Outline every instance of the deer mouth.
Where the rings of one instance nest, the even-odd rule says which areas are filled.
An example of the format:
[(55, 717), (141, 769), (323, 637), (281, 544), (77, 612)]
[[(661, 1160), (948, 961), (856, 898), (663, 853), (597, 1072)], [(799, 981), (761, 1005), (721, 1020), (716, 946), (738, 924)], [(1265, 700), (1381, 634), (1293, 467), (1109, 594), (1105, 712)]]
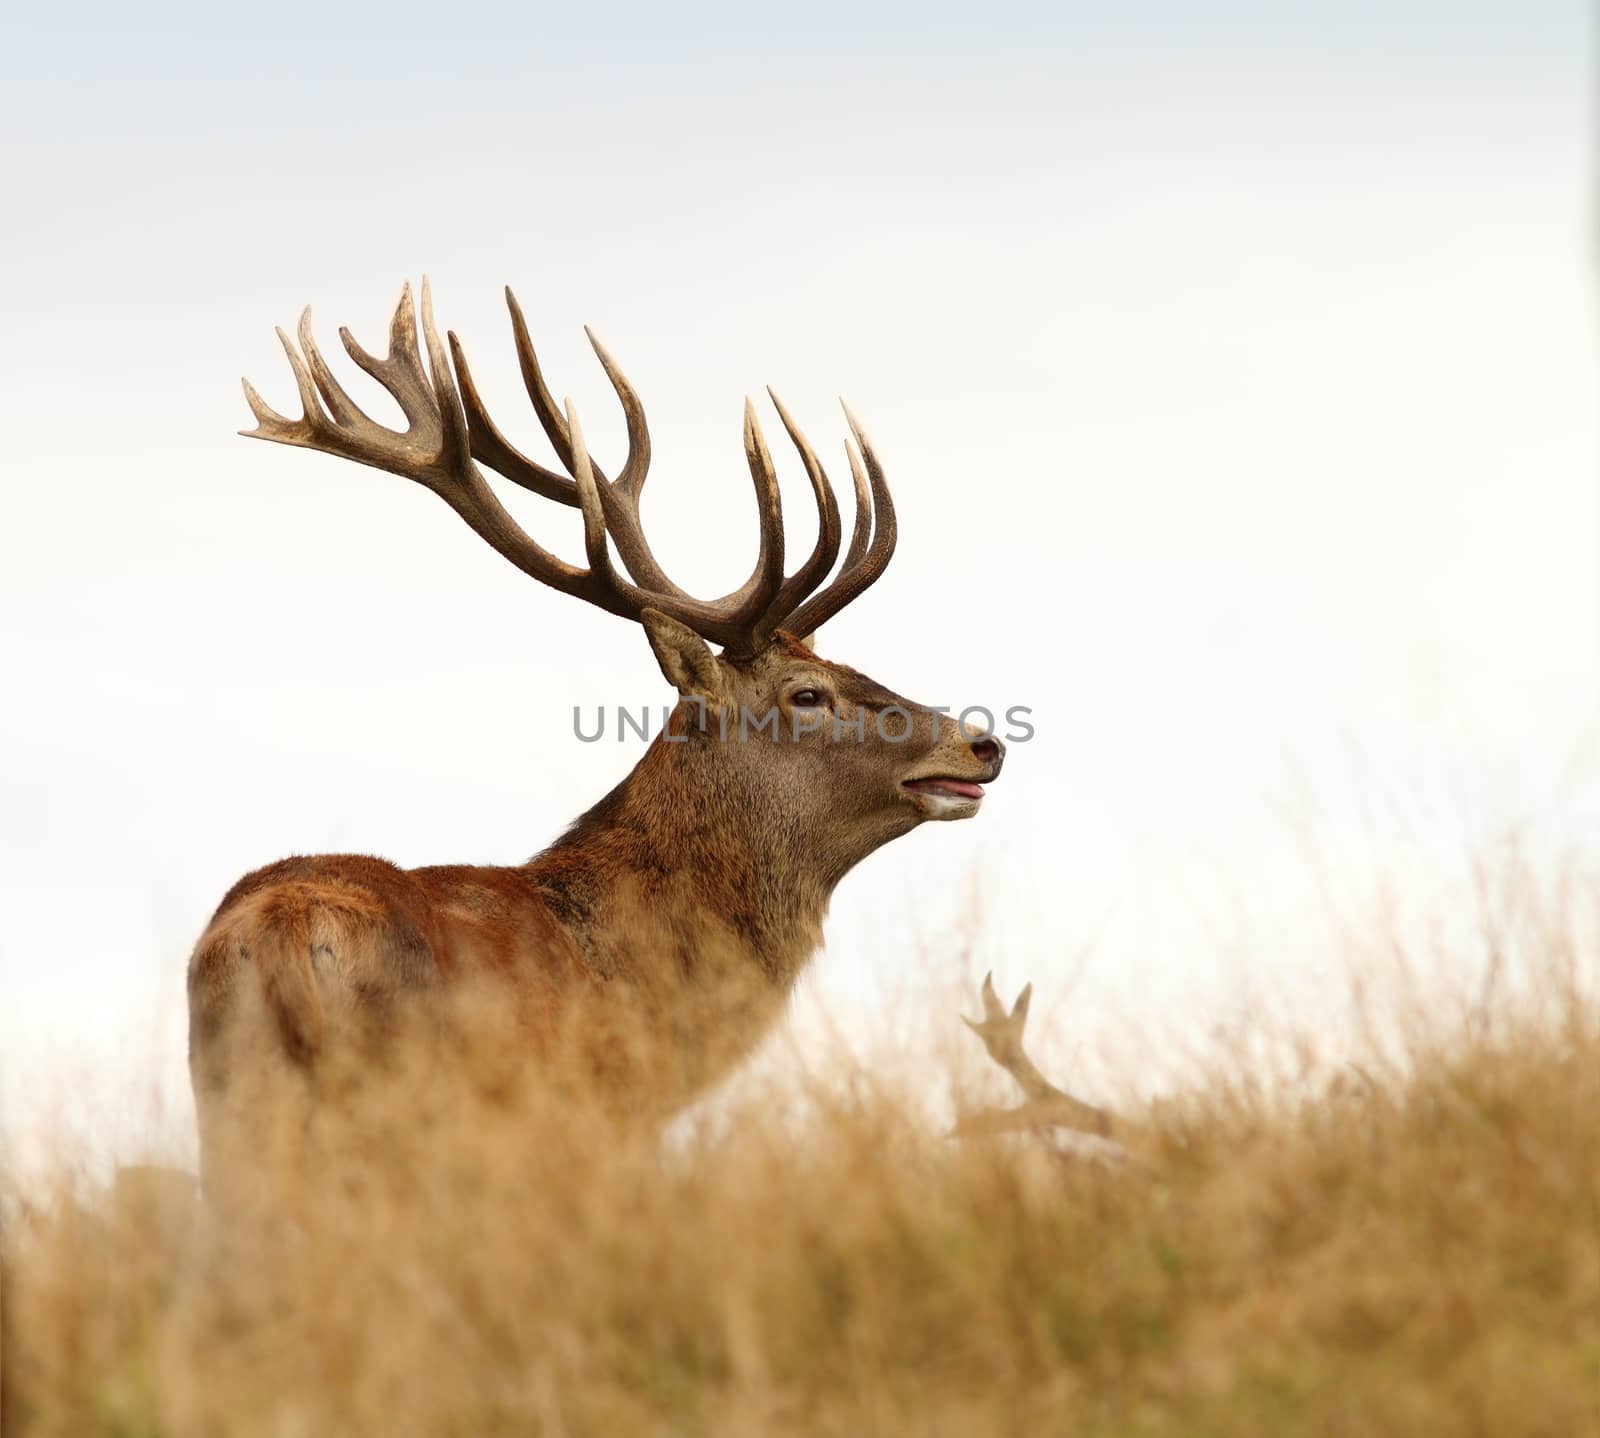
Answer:
[(904, 780), (901, 787), (907, 794), (910, 802), (923, 820), (959, 820), (973, 817), (980, 811), (985, 792), (982, 784), (973, 780), (934, 775)]
[(944, 777), (930, 777), (904, 781), (902, 787), (913, 792), (957, 799), (969, 802), (981, 802), (985, 795), (984, 787), (978, 782)]

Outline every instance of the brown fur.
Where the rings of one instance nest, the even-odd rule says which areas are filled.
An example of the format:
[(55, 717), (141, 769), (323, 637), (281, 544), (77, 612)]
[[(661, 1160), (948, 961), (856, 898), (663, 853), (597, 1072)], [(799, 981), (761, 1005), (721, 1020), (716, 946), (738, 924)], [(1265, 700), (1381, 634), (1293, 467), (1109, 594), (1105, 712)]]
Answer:
[[(477, 994), (534, 1063), (572, 1058), (612, 1109), (669, 1113), (737, 1062), (768, 1028), (820, 940), (830, 895), (841, 877), (871, 851), (937, 813), (900, 785), (905, 778), (935, 774), (981, 780), (998, 774), (1000, 755), (845, 666), (830, 664), (787, 634), (750, 659), (717, 658), (683, 626), (657, 617), (647, 626), (665, 672), (702, 676), (701, 693), (685, 693), (671, 720), (672, 743), (658, 736), (626, 779), (543, 853), (515, 867), (442, 866), (405, 870), (375, 857), (348, 855), (288, 858), (244, 877), (226, 895), (194, 951), (189, 970), (192, 1068), (204, 1147), (212, 1148), (223, 1125), (241, 1118), (234, 1088), (240, 1065), (276, 1065), (313, 1079), (331, 1046), (382, 1042), (401, 1012), (441, 994)], [(862, 715), (866, 740), (834, 739), (831, 713), (822, 731), (794, 736), (791, 696), (803, 686), (824, 690), (842, 726)], [(873, 716), (891, 703), (918, 713), (913, 738), (889, 744), (877, 736)], [(785, 733), (737, 737), (740, 705), (757, 714), (777, 708)]]

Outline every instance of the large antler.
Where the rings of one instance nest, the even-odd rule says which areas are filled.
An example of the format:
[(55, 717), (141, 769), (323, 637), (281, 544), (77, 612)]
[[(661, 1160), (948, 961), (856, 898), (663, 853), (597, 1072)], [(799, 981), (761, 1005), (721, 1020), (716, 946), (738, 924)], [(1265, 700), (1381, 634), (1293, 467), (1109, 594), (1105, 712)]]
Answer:
[(979, 1022), (963, 1017), (963, 1022), (979, 1037), (992, 1059), (1016, 1079), (1023, 1091), (1026, 1102), (1012, 1109), (988, 1109), (960, 1116), (952, 1135), (961, 1137), (1059, 1126), (1105, 1136), (1111, 1132), (1112, 1115), (1107, 1111), (1074, 1098), (1048, 1082), (1026, 1054), (1021, 1043), (1032, 995), (1031, 983), (1023, 988), (1009, 1014), (999, 1001), (989, 974), (981, 987), (985, 1018)]
[[(835, 564), (841, 541), (840, 509), (826, 474), (808, 442), (774, 393), (772, 400), (805, 466), (819, 511), (819, 535), (809, 558), (785, 578), (782, 512), (776, 476), (753, 406), (746, 400), (743, 442), (758, 501), (760, 542), (755, 568), (742, 586), (717, 600), (698, 600), (669, 580), (650, 550), (640, 522), (639, 503), (651, 450), (643, 408), (631, 385), (592, 332), (586, 332), (624, 410), (629, 454), (614, 482), (589, 458), (572, 404), (558, 408), (545, 381), (515, 296), (506, 292), (523, 380), (540, 422), (568, 475), (550, 470), (521, 454), (489, 418), (455, 333), (448, 334), (454, 372), (434, 327), (429, 284), (424, 278), (421, 299), (426, 368), (420, 355), (410, 286), (405, 286), (390, 327), (389, 354), (380, 361), (341, 328), (340, 337), (352, 359), (395, 398), (407, 425), (392, 431), (363, 413), (343, 390), (316, 347), (308, 308), (298, 325), (299, 348), (279, 330), (301, 397), (303, 416), (293, 421), (273, 411), (246, 380), (244, 390), (258, 426), (245, 435), (318, 450), (413, 479), (441, 496), (491, 546), (535, 579), (619, 615), (637, 619), (645, 607), (660, 609), (733, 653), (753, 653), (782, 625), (802, 635), (812, 632), (879, 577), (893, 552), (897, 534), (893, 506), (880, 464), (857, 420), (845, 410), (855, 442), (845, 441), (857, 497), (854, 527), (844, 564), (829, 587), (814, 593)], [(573, 566), (539, 546), (511, 517), (473, 461), (480, 461), (519, 486), (582, 511), (588, 568)], [(614, 543), (630, 580), (615, 572), (609, 544)]]

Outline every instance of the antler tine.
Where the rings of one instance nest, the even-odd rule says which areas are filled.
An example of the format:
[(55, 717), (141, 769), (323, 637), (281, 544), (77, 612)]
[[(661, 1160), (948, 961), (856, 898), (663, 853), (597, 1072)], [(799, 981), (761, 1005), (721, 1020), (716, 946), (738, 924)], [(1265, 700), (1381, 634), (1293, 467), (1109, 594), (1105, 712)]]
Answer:
[[(995, 1022), (1008, 1017), (993, 985), (992, 971), (986, 974), (980, 993), (986, 1021)], [(1023, 995), (1019, 997), (1019, 1005), (1026, 1001), (1031, 1002), (1031, 984), (1025, 988)], [(963, 1020), (976, 1031), (979, 1026), (972, 1021), (966, 1020), (963, 1015)]]
[(585, 547), (591, 572), (615, 585), (616, 577), (609, 553), (606, 525), (598, 489), (574, 403), (569, 396), (564, 402), (565, 417), (573, 452), (573, 472), (583, 514)]
[(811, 484), (818, 509), (818, 537), (810, 555), (797, 571), (782, 584), (762, 620), (762, 628), (769, 630), (781, 624), (819, 584), (831, 569), (838, 554), (841, 541), (841, 526), (839, 508), (831, 483), (811, 446), (774, 390), (769, 385), (768, 393), (791, 440), (799, 453)]
[(995, 992), (991, 974), (985, 978), (981, 994), (985, 1017), (976, 1021), (962, 1016), (963, 1022), (979, 1037), (991, 1059), (1017, 1081), (1026, 1099), (1020, 1107), (1008, 1110), (990, 1110), (962, 1116), (954, 1132), (957, 1136), (1059, 1125), (1088, 1130), (1105, 1136), (1111, 1130), (1112, 1116), (1106, 1111), (1076, 1099), (1051, 1084), (1036, 1067), (1023, 1049), (1023, 1035), (1032, 995), (1032, 984), (1026, 984), (1008, 1014)]
[(564, 417), (544, 379), (522, 309), (511, 288), (506, 286), (505, 296), (513, 330), (514, 343), (525, 388), (540, 423), (562, 463), (570, 466), (572, 456), (570, 438), (566, 430)]
[[(847, 444), (858, 501), (855, 529), (845, 563), (830, 585), (807, 601), (784, 625), (795, 634), (811, 634), (848, 605), (880, 577), (893, 554), (897, 540), (897, 522), (893, 502), (881, 464), (858, 420), (845, 404), (844, 412), (865, 463), (867, 474), (863, 478), (855, 450)], [(862, 502), (866, 485), (870, 484), (872, 541), (863, 547), (865, 532), (863, 516), (867, 509)]]
[(487, 493), (487, 486), (473, 466), (470, 457), (470, 439), (453, 373), (446, 358), (434, 321), (429, 280), (424, 274), (421, 289), (421, 305), (424, 341), (427, 349), (430, 380), (442, 426), (443, 450), (441, 457), (449, 473), (466, 481), (471, 477), (477, 478), (479, 487)]
[[(623, 409), (628, 440), (628, 454), (616, 480), (608, 485), (599, 475), (599, 491), (610, 532), (629, 575), (646, 590), (687, 600), (693, 599), (667, 575), (654, 556), (644, 534), (639, 504), (651, 457), (651, 445), (644, 409), (636, 390), (590, 326), (584, 326), (585, 333)], [(744, 597), (754, 580), (754, 573), (743, 588), (727, 598)]]
[(509, 442), (489, 415), (470, 371), (463, 348), (456, 334), (452, 330), (447, 336), (469, 429), (473, 457), (520, 486), (549, 499), (568, 504), (578, 504), (576, 485), (573, 480), (530, 459)]
[(852, 477), (855, 505), (855, 512), (851, 539), (841, 570), (847, 571), (860, 562), (869, 542), (872, 524), (872, 495), (868, 480), (853, 440), (846, 439), (845, 448)]
[(584, 325), (584, 331), (617, 396), (624, 413), (628, 444), (628, 453), (622, 469), (613, 484), (614, 489), (635, 503), (647, 477), (651, 456), (651, 444), (643, 405), (637, 393), (609, 352), (590, 326)]
[(716, 605), (727, 613), (729, 624), (744, 632), (738, 649), (754, 649), (766, 640), (760, 624), (784, 582), (784, 541), (781, 500), (774, 464), (766, 444), (753, 403), (745, 397), (743, 442), (758, 502), (760, 537), (756, 570), (740, 594)]
[(299, 343), (315, 384), (335, 423), (346, 428), (354, 427), (362, 417), (360, 411), (333, 375), (315, 342), (312, 325), (312, 311), (309, 305), (303, 309), (298, 329)]
[(303, 413), (301, 420), (295, 421), (279, 413), (266, 403), (247, 378), (241, 381), (247, 402), (257, 421), (257, 429), (240, 431), (243, 436), (265, 438), (288, 444), (306, 445), (308, 441), (300, 435), (309, 428), (313, 414), (321, 418), (321, 406), (304, 364), (290, 339), (281, 327), (276, 327), (275, 332), (286, 355), (295, 378)]
[(427, 443), (437, 443), (438, 406), (418, 353), (414, 301), (408, 280), (402, 287), (402, 292), (391, 320), (388, 355), (380, 361), (359, 345), (345, 326), (339, 330), (340, 339), (351, 359), (390, 393), (400, 407), (408, 423), (408, 431)]

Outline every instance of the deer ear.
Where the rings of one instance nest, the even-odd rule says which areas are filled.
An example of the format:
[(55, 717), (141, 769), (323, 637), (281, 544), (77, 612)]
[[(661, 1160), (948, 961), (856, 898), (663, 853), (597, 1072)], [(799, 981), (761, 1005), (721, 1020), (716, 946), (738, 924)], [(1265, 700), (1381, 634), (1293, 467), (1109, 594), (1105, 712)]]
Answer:
[(642, 609), (640, 619), (663, 674), (684, 696), (718, 697), (722, 688), (718, 661), (704, 640), (681, 622), (649, 607)]

